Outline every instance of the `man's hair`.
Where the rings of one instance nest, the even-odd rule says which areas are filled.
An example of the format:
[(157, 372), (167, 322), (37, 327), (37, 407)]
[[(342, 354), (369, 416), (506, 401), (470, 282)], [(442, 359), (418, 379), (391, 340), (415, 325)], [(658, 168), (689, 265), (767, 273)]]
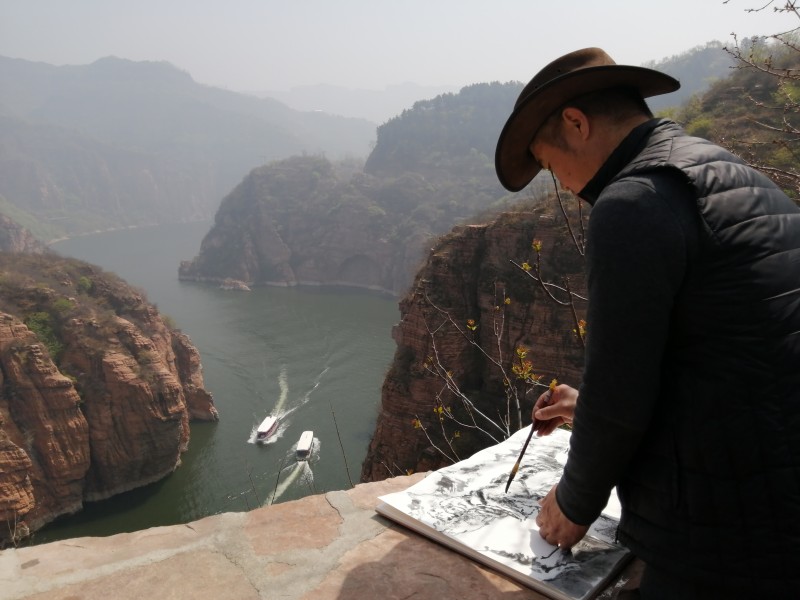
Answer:
[(563, 150), (568, 149), (562, 131), (562, 122), (561, 117), (563, 110), (569, 107), (577, 108), (588, 117), (593, 118), (601, 117), (608, 119), (613, 123), (620, 123), (631, 117), (643, 115), (652, 118), (652, 112), (638, 90), (628, 87), (616, 87), (592, 92), (567, 101), (549, 115), (536, 134), (535, 138)]

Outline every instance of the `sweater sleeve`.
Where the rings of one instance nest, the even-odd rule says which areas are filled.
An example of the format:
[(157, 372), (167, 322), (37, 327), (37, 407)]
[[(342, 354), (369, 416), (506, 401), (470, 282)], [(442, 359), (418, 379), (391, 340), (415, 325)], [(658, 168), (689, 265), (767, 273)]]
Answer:
[[(575, 523), (588, 525), (597, 518), (607, 503), (610, 494), (633, 457), (650, 422), (659, 393), (662, 359), (668, 335), (673, 304), (682, 283), (691, 246), (696, 243), (698, 218), (687, 189), (666, 176), (657, 193), (652, 179), (622, 180), (605, 189), (592, 209), (588, 231), (587, 259), (589, 300), (584, 374), (575, 413), (568, 460), (557, 491), (557, 501), (564, 514)], [(665, 190), (679, 193), (664, 195)]]

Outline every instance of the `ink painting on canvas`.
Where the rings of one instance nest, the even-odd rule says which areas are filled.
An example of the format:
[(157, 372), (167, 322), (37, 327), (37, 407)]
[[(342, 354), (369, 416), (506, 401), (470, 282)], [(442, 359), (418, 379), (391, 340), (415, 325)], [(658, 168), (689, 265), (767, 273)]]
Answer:
[(559, 480), (568, 453), (569, 431), (557, 430), (551, 435), (532, 439), (513, 482), (505, 493), (506, 482), (529, 430), (525, 428), (501, 443), (478, 452), (470, 458), (431, 473), (426, 478), (404, 491), (381, 496), (377, 512), (504, 573), (522, 583), (554, 598), (566, 600), (583, 600), (593, 597), (630, 558), (629, 550), (614, 541), (620, 511), (615, 492), (603, 514), (591, 527), (588, 535), (568, 553), (545, 542), (540, 536), (535, 522), (540, 500)]

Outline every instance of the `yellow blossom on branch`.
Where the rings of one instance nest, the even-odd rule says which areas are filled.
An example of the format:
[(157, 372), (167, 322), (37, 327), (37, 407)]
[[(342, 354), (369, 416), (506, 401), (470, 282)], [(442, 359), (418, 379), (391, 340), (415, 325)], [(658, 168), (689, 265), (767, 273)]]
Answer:
[(541, 251), (542, 247), (542, 243), (541, 241), (537, 239), (538, 240), (534, 240), (532, 244), (532, 248), (538, 253)]
[(587, 324), (585, 320), (582, 319), (578, 321), (578, 329), (572, 329), (573, 333), (575, 333), (580, 336), (581, 340), (585, 337), (587, 329)]
[(521, 268), (525, 271), (529, 271), (533, 268), (531, 266), (528, 262), (523, 262), (521, 266)]
[(468, 319), (466, 323), (467, 328), (471, 330), (471, 331), (475, 331), (477, 329), (477, 325), (475, 320), (473, 319)]

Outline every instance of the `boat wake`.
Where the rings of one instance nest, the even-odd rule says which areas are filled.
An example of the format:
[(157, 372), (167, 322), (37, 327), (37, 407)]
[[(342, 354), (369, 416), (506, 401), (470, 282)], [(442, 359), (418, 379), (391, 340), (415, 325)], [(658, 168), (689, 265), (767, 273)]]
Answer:
[(307, 461), (298, 461), (283, 470), (288, 473), (280, 483), (276, 487), (273, 494), (265, 503), (265, 505), (270, 505), (275, 503), (299, 478), (301, 483), (307, 485), (313, 492), (313, 472)]
[(295, 484), (300, 485), (308, 489), (309, 493), (314, 493), (314, 478), (311, 464), (318, 462), (321, 444), (318, 438), (314, 436), (311, 453), (306, 460), (296, 460), (296, 443), (287, 454), (286, 461), (296, 461), (284, 468), (282, 470), (278, 477), (279, 480), (271, 497), (267, 498), (264, 505), (274, 504), (282, 496)]
[(278, 415), (283, 412), (289, 393), (287, 365), (282, 365), (280, 371), (278, 378), (278, 383), (280, 391), (278, 402), (276, 404), (273, 414)]

